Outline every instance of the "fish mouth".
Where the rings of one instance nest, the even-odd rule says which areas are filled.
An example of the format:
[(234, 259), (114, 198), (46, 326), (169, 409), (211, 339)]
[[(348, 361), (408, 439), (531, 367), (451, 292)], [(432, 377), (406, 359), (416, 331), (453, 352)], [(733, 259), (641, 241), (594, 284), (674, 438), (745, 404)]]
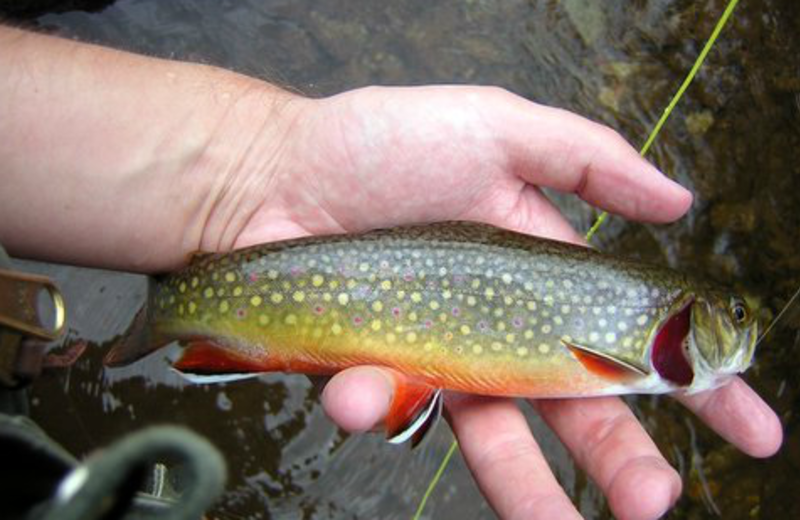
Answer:
[(693, 339), (690, 334), (692, 308), (694, 303), (694, 299), (689, 299), (681, 304), (679, 308), (668, 317), (655, 334), (651, 350), (651, 363), (653, 368), (659, 376), (673, 385), (683, 388), (690, 387), (695, 379), (695, 374), (692, 364), (692, 360), (695, 349)]

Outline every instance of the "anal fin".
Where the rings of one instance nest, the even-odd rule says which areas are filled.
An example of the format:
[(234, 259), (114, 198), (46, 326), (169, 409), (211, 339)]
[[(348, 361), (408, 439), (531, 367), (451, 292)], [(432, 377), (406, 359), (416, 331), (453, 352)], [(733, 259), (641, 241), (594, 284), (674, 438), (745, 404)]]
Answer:
[(385, 420), (385, 425), (388, 441), (394, 444), (399, 444), (408, 440), (412, 440), (412, 447), (416, 447), (436, 423), (441, 415), (443, 397), (441, 389), (436, 389), (427, 385), (417, 383), (399, 374), (395, 374), (395, 393)]
[(586, 346), (575, 343), (562, 340), (562, 342), (586, 369), (593, 374), (616, 383), (623, 383), (648, 376), (645, 371), (629, 363)]

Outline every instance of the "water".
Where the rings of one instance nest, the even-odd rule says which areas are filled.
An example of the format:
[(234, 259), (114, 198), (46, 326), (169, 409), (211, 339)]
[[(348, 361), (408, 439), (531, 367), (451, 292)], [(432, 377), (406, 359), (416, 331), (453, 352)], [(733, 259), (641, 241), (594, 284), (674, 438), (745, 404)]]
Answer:
[[(312, 96), (322, 96), (369, 84), (473, 83), (499, 85), (534, 100), (566, 108), (616, 128), (635, 145), (640, 145), (696, 56), (724, 6), (723, 1), (697, 2), (682, 0), (592, 2), (588, 0), (516, 1), (465, 0), (386, 2), (365, 1), (138, 1), (120, 1), (98, 13), (75, 12), (39, 17), (39, 26), (55, 33), (151, 55), (205, 62), (258, 76)], [(84, 454), (135, 428), (166, 421), (185, 424), (210, 438), (227, 455), (232, 479), (216, 513), (221, 518), (409, 518), (450, 442), (446, 427), (417, 453), (386, 445), (376, 436), (346, 437), (325, 420), (314, 386), (302, 377), (275, 376), (223, 386), (186, 386), (156, 359), (119, 371), (105, 371), (100, 365), (104, 345), (123, 332), (143, 300), (144, 285), (142, 277), (26, 263), (59, 279), (71, 305), (70, 337), (91, 340), (91, 350), (70, 369), (44, 376), (33, 389), (33, 417), (74, 453)], [(696, 194), (692, 212), (679, 223), (664, 227), (640, 226), (615, 218), (597, 235), (597, 245), (735, 284), (751, 292), (769, 310), (776, 311), (800, 283), (800, 174), (800, 67), (795, 58), (800, 50), (800, 5), (790, 0), (744, 2), (656, 144), (650, 159)], [(668, 459), (682, 473), (686, 492), (670, 518), (798, 518), (800, 503), (788, 499), (800, 483), (800, 440), (796, 410), (800, 410), (800, 393), (795, 382), (800, 351), (800, 312), (791, 312), (757, 353), (757, 364), (745, 377), (781, 415), (788, 439), (778, 456), (763, 462), (739, 454), (668, 398), (640, 398), (629, 401)], [(493, 518), (460, 458), (456, 457), (428, 506), (427, 518)], [(611, 518), (602, 497), (573, 464), (553, 435), (531, 414), (532, 425), (559, 478), (587, 518)], [(556, 200), (579, 229), (587, 229), (594, 215), (584, 204), (557, 195)]]

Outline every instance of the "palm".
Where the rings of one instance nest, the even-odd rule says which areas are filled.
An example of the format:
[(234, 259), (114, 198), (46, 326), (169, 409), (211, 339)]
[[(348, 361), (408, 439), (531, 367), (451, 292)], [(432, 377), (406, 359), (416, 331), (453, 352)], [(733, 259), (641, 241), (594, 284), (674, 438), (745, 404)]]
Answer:
[[(592, 203), (639, 220), (672, 221), (686, 211), (690, 198), (641, 160), (625, 142), (605, 128), (564, 112), (535, 105), (495, 89), (429, 87), (416, 89), (366, 89), (315, 102), (303, 114), (296, 141), (284, 153), (280, 167), (263, 192), (263, 199), (238, 238), (237, 246), (295, 236), (353, 231), (417, 222), (462, 219), (483, 221), (525, 232), (573, 241), (582, 240), (538, 189), (539, 185), (573, 192)], [(613, 511), (619, 518), (656, 518), (678, 497), (680, 481), (628, 408), (617, 398), (587, 400), (543, 401), (534, 405), (608, 497)], [(566, 518), (578, 516), (550, 472), (518, 408), (507, 400), (452, 396), (448, 402), (451, 421), (467, 461), (484, 493), (503, 518)], [(749, 453), (764, 456), (774, 451), (780, 443), (780, 427), (772, 411), (740, 380), (723, 389), (683, 401), (720, 433)], [(356, 431), (370, 429), (385, 411), (378, 395), (391, 392), (376, 374), (356, 368), (334, 377), (323, 396), (326, 410), (342, 427)]]

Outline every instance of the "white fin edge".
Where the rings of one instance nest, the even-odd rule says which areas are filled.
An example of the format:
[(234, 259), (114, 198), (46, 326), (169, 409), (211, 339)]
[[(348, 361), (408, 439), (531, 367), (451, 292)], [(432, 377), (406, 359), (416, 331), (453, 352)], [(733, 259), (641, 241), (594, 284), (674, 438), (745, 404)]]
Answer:
[(263, 374), (258, 372), (252, 373), (239, 373), (217, 374), (210, 374), (206, 375), (202, 374), (195, 374), (183, 372), (174, 368), (170, 369), (178, 374), (183, 378), (192, 383), (197, 384), (209, 384), (233, 382), (258, 377)]
[(405, 442), (412, 438), (416, 432), (420, 430), (424, 425), (430, 421), (432, 422), (427, 430), (430, 430), (438, 420), (441, 414), (443, 398), (441, 389), (437, 389), (430, 400), (427, 406), (407, 428), (401, 431), (396, 435), (386, 440), (392, 444), (400, 444)]

